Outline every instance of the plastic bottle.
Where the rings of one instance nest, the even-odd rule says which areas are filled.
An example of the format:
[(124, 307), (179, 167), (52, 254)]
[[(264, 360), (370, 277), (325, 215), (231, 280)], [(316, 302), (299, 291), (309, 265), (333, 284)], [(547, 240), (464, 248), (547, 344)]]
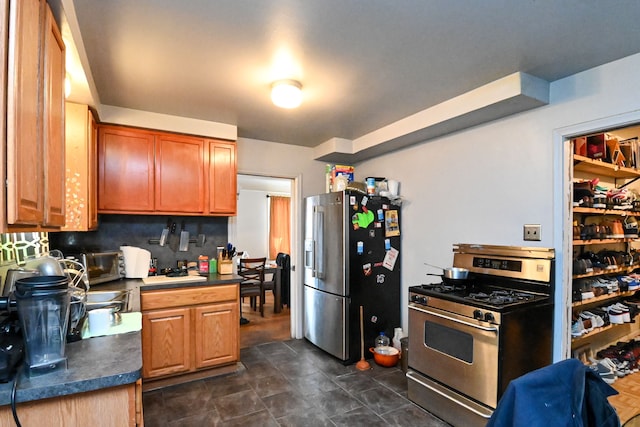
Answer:
[(385, 346), (389, 346), (390, 342), (389, 337), (388, 338), (385, 334), (385, 332), (380, 332), (380, 335), (376, 338), (375, 343), (375, 347)]
[(392, 342), (393, 347), (398, 348), (396, 349), (401, 350), (401, 341), (400, 341), (403, 336), (403, 333), (402, 328), (398, 327), (394, 329), (394, 336)]

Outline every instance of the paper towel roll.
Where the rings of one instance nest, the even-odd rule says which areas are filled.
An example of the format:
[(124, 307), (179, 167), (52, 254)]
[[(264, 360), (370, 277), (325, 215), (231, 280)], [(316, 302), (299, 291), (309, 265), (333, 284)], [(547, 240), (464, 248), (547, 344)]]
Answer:
[(144, 278), (148, 277), (148, 272), (150, 263), (151, 255), (150, 251), (141, 248), (130, 246), (121, 246), (120, 249), (122, 251), (123, 255), (125, 270), (125, 278)]

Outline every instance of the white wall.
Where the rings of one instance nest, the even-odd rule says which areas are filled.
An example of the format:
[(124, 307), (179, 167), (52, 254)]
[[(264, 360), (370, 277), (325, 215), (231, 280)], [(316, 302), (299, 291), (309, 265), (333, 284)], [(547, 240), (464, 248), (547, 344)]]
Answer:
[(234, 243), (239, 251), (247, 251), (250, 257), (255, 257), (268, 256), (268, 205), (265, 191), (240, 190), (237, 202), (238, 212), (236, 226), (236, 235)]
[[(554, 235), (555, 222), (563, 222), (563, 206), (554, 205), (554, 187), (562, 184), (566, 171), (553, 167), (558, 155), (562, 156), (561, 143), (553, 138), (558, 129), (583, 124), (587, 128), (588, 122), (640, 109), (640, 74), (636, 72), (640, 65), (640, 55), (636, 55), (554, 82), (551, 86), (551, 101), (549, 105), (427, 142), (355, 165), (357, 180), (369, 176), (384, 176), (401, 181), (400, 191), (404, 199), (402, 211), (402, 299), (406, 302), (408, 286), (430, 281), (423, 262), (446, 266), (452, 263), (452, 243), (477, 243), (524, 246), (556, 247), (556, 251), (562, 251), (562, 236)], [(542, 242), (523, 242), (522, 227), (525, 223), (542, 224)], [(403, 329), (407, 327), (406, 304), (402, 304)]]

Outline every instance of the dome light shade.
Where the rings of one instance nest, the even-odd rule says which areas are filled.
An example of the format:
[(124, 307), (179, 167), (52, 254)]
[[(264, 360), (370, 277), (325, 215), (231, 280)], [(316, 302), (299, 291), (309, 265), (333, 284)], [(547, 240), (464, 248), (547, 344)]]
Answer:
[(272, 86), (271, 99), (276, 106), (289, 109), (298, 107), (302, 101), (302, 86), (298, 81), (292, 80), (281, 80), (273, 83)]

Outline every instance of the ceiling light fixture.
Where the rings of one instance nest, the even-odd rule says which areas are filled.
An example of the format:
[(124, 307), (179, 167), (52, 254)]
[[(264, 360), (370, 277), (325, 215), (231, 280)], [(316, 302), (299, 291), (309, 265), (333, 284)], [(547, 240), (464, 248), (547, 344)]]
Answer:
[(272, 86), (271, 99), (276, 106), (289, 109), (298, 107), (302, 101), (302, 87), (301, 83), (295, 80), (280, 80), (273, 83)]

